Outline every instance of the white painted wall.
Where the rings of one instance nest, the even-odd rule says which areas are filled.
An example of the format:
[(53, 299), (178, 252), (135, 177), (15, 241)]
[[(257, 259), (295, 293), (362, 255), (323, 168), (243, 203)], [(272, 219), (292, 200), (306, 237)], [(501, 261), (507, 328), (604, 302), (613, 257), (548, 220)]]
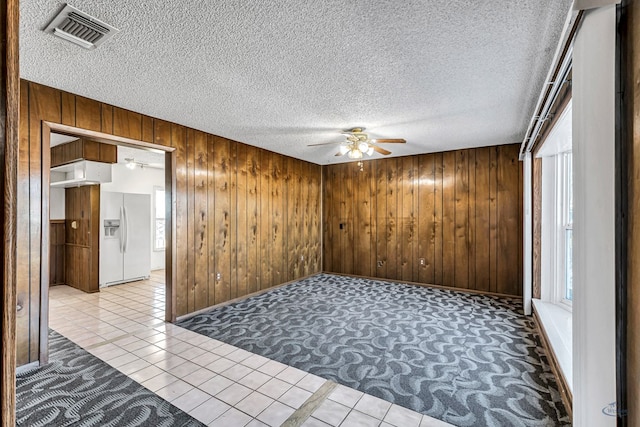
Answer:
[(50, 220), (58, 220), (65, 219), (65, 188), (59, 188), (51, 187), (49, 196), (50, 204)]
[[(65, 219), (65, 189), (63, 188), (50, 187), (50, 201), (49, 199), (50, 207), (50, 211), (49, 215), (51, 220), (56, 220)], [(61, 172), (51, 172), (51, 180), (61, 180), (65, 178), (65, 174)]]
[[(153, 208), (154, 204), (153, 191), (154, 187), (160, 187), (164, 188), (165, 180), (165, 175), (164, 170), (152, 168), (143, 168), (137, 167), (133, 170), (129, 169), (123, 164), (114, 164), (112, 171), (112, 183), (101, 184), (101, 191), (144, 194), (151, 194), (150, 219), (154, 216)], [(165, 251), (153, 251), (153, 221), (151, 221), (151, 270), (162, 269), (165, 267)]]
[(603, 414), (603, 408), (616, 400), (615, 361), (615, 266), (614, 238), (615, 220), (614, 178), (615, 104), (615, 66), (616, 10), (614, 5), (586, 11), (575, 40), (573, 54), (573, 135), (574, 185), (574, 286), (573, 319), (574, 336), (573, 351), (573, 402), (574, 426), (616, 426), (616, 418)]

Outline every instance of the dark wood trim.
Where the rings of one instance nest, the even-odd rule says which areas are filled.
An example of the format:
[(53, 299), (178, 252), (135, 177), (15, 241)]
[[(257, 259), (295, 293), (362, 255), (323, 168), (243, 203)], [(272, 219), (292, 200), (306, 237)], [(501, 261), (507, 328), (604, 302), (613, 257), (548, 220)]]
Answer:
[(72, 126), (64, 125), (55, 122), (43, 121), (47, 126), (51, 132), (72, 136), (76, 136), (91, 139), (98, 142), (114, 145), (120, 145), (135, 148), (151, 149), (169, 152), (175, 151), (176, 148), (143, 141), (85, 129)]
[[(48, 239), (50, 232), (49, 210), (50, 206), (48, 194), (50, 182), (50, 174), (45, 172), (50, 170), (50, 149), (42, 149), (42, 188), (47, 197), (42, 196), (41, 222), (42, 232), (42, 236), (47, 236), (46, 244), (41, 244), (40, 301), (40, 328), (39, 361), (41, 365), (48, 363), (48, 349), (49, 293), (49, 269), (50, 257)], [(46, 123), (42, 123), (42, 143), (43, 147), (50, 147), (50, 131)]]
[(536, 311), (533, 305), (533, 319), (540, 337), (542, 345), (547, 356), (548, 361), (556, 380), (563, 403), (569, 415), (569, 418), (572, 419), (572, 394), (566, 379), (560, 370), (556, 355), (549, 343), (549, 340), (547, 335)]
[[(165, 192), (167, 199), (166, 213), (167, 223), (172, 224), (171, 230), (167, 230), (167, 240), (165, 278), (166, 293), (165, 310), (165, 320), (169, 322), (176, 322), (176, 296), (173, 284), (176, 283), (175, 252), (175, 211), (176, 207), (175, 198), (176, 178), (175, 180), (176, 152), (175, 148), (99, 132), (51, 122), (43, 121), (43, 145), (49, 141), (51, 132), (86, 138), (105, 144), (126, 146), (136, 148), (145, 148), (166, 151), (166, 162), (165, 175), (166, 179)], [(43, 191), (42, 199), (43, 207), (43, 222), (47, 226), (46, 233), (43, 225), (43, 236), (49, 236), (48, 224), (49, 206), (49, 191)], [(43, 150), (43, 170), (47, 170), (50, 163), (50, 150)], [(47, 253), (43, 263), (43, 272), (46, 264), (47, 274), (41, 276), (48, 279), (49, 258)], [(43, 173), (43, 187), (48, 189), (48, 175)], [(41, 351), (49, 352), (47, 346), (41, 346)], [(48, 302), (48, 286), (41, 288), (46, 290)], [(44, 330), (48, 330), (48, 323)], [(44, 219), (45, 213), (48, 218)]]
[[(165, 303), (165, 321), (175, 323), (177, 316), (177, 306), (176, 293), (173, 284), (177, 283), (176, 266), (177, 261), (175, 255), (177, 252), (176, 241), (176, 192), (177, 184), (176, 180), (177, 152), (174, 150), (165, 154), (165, 201), (166, 206), (165, 217), (166, 249), (165, 272), (165, 299), (171, 303)], [(166, 227), (166, 224), (170, 224), (170, 228)]]
[(0, 138), (0, 147), (2, 162), (2, 174), (0, 178), (4, 191), (4, 208), (2, 216), (4, 246), (2, 251), (3, 265), (2, 279), (3, 283), (2, 360), (2, 426), (11, 426), (15, 425), (15, 398), (16, 332), (15, 320), (16, 312), (16, 265), (15, 261), (16, 221), (16, 185), (17, 165), (19, 92), (18, 69), (18, 1), (8, 0), (0, 10), (2, 26), (7, 32), (2, 34), (2, 79), (3, 101), (1, 105), (2, 128)]
[(4, 208), (0, 214), (0, 222), (3, 226), (2, 231), (3, 246), (0, 253), (4, 265), (1, 272), (3, 309), (2, 310), (2, 378), (1, 382), (2, 410), (2, 425), (14, 427), (15, 423), (15, 384), (16, 362), (16, 264), (17, 166), (19, 139), (19, 103), (20, 92), (19, 69), (19, 0), (8, 0), (2, 2), (0, 9), (0, 27), (2, 31), (0, 38), (0, 55), (2, 62), (0, 73), (0, 84), (2, 92), (0, 107), (0, 185), (3, 189)]
[(640, 134), (640, 87), (637, 83), (640, 77), (640, 0), (625, 0), (617, 8), (617, 18), (618, 32), (616, 39), (616, 148), (615, 156), (616, 226), (615, 234), (616, 266), (616, 377), (617, 427), (640, 426), (640, 318), (638, 307), (640, 303), (640, 271), (637, 261), (640, 251), (639, 218), (640, 182), (639, 178), (640, 158), (640, 140), (636, 136)]

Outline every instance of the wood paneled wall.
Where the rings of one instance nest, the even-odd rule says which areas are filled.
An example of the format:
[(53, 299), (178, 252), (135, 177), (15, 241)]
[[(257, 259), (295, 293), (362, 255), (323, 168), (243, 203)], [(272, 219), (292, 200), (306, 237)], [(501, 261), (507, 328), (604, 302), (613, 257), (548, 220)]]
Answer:
[(627, 327), (626, 356), (626, 368), (627, 404), (625, 408), (628, 412), (626, 422), (629, 427), (640, 427), (640, 261), (640, 191), (640, 84), (640, 15), (640, 0), (623, 1), (626, 15), (626, 21), (622, 28), (624, 63), (627, 67), (624, 71), (623, 97), (625, 141), (628, 152), (628, 220), (627, 287), (626, 291), (627, 301)]
[(532, 256), (533, 254), (532, 267), (532, 298), (541, 298), (542, 264), (542, 173), (542, 158), (534, 157), (532, 163), (532, 190), (533, 228)]
[(2, 190), (3, 206), (0, 212), (0, 222), (2, 226), (1, 236), (3, 243), (0, 253), (3, 265), (0, 269), (2, 304), (2, 340), (1, 415), (2, 426), (15, 426), (16, 322), (16, 214), (17, 210), (16, 199), (16, 187), (19, 117), (19, 0), (6, 0), (0, 4), (0, 78), (0, 89), (3, 93), (0, 97), (0, 186)]
[(18, 229), (18, 299), (26, 307), (18, 316), (18, 365), (38, 360), (38, 346), (40, 306), (40, 246), (49, 239), (41, 233), (42, 120), (176, 148), (177, 153), (176, 182), (176, 235), (177, 283), (173, 283), (177, 302), (175, 309), (178, 316), (320, 271), (320, 201), (321, 167), (264, 150), (33, 83), (22, 81), (19, 159)]
[(64, 284), (65, 282), (65, 220), (50, 220), (50, 239), (49, 244), (50, 274), (49, 285), (55, 285)]
[(518, 159), (518, 144), (368, 161), (364, 161), (362, 172), (355, 162), (324, 167), (325, 187), (323, 194), (324, 206), (324, 267), (326, 271), (409, 281), (520, 296), (522, 291), (522, 166)]

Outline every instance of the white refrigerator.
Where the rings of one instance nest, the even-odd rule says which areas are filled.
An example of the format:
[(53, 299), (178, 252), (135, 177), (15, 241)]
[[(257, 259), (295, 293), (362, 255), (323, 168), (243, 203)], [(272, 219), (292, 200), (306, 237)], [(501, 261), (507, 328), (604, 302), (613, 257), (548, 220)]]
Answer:
[(101, 287), (143, 279), (150, 277), (150, 249), (151, 241), (150, 234), (151, 224), (150, 195), (110, 192), (101, 192), (101, 233), (99, 281)]

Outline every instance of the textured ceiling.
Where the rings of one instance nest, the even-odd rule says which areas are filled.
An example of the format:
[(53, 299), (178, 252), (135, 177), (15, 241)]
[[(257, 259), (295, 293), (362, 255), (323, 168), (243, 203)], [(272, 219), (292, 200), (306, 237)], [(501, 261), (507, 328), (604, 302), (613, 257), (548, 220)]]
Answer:
[(21, 1), (20, 61), (22, 78), (319, 164), (349, 160), (333, 156), (337, 146), (306, 147), (310, 144), (342, 140), (339, 130), (364, 125), (372, 137), (405, 138), (407, 145), (388, 145), (394, 156), (517, 142), (522, 140), (540, 92), (570, 6), (571, 0), (411, 0), (398, 2), (377, 0), (269, 1), (241, 0), (208, 1), (128, 0), (74, 0), (72, 5), (120, 29), (118, 33), (95, 51), (86, 50), (41, 31), (64, 3), (53, 0)]

